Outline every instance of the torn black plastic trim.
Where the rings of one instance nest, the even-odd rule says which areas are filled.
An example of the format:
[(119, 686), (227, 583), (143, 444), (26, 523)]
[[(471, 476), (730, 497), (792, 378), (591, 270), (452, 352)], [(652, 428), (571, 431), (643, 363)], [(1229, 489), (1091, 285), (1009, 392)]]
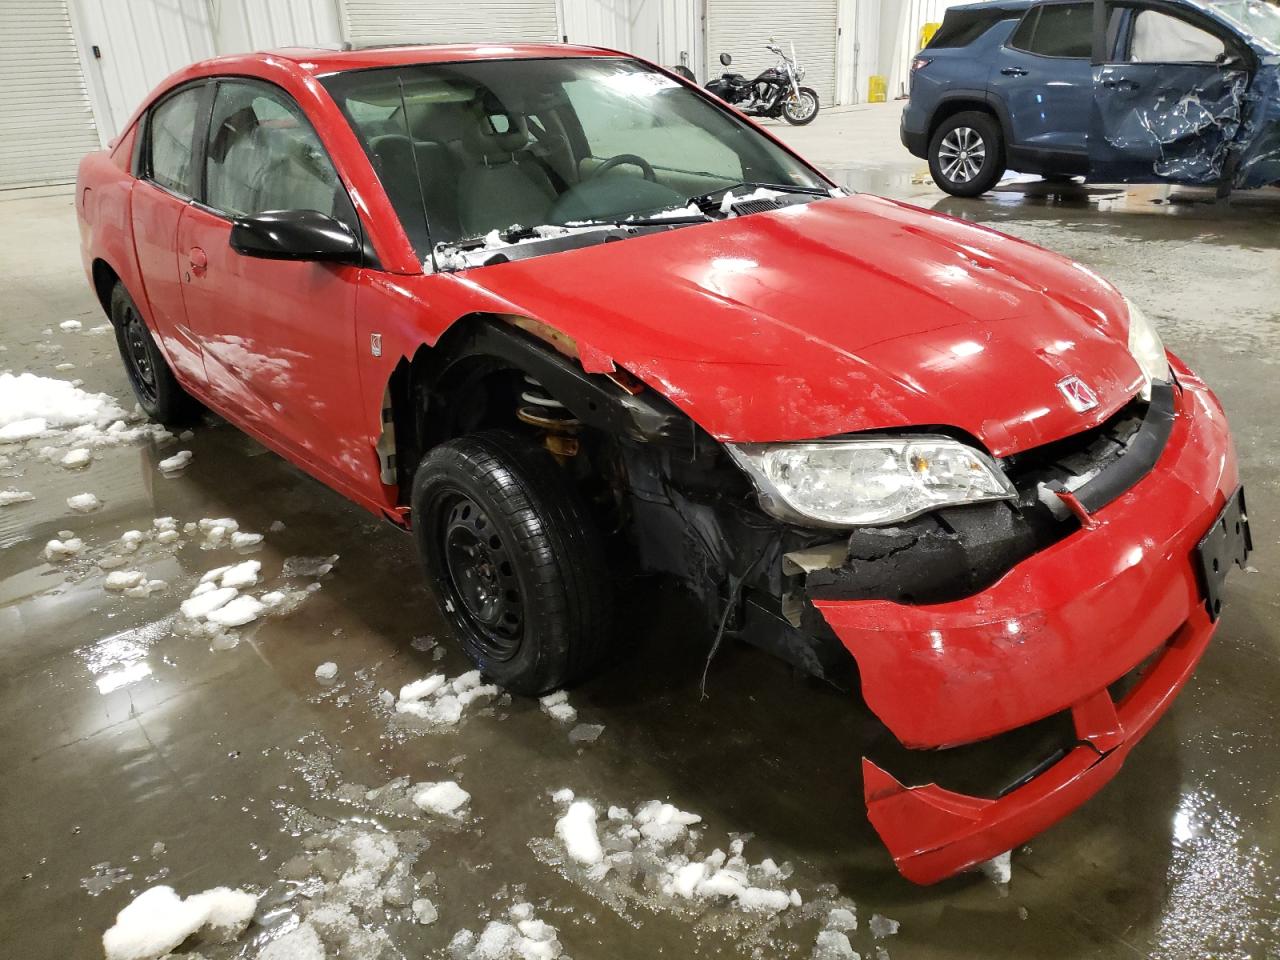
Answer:
[(1152, 387), (1152, 395), (1142, 425), (1131, 441), (1125, 454), (1102, 469), (1097, 475), (1074, 491), (1076, 497), (1084, 508), (1091, 513), (1103, 508), (1133, 487), (1154, 468), (1165, 448), (1175, 419), (1175, 388), (1171, 382), (1155, 382)]

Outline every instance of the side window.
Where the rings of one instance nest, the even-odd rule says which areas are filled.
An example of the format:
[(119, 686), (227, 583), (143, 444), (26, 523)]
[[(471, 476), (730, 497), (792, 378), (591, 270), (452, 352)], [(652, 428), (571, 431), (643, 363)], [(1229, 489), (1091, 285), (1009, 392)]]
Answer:
[(272, 210), (314, 210), (338, 218), (354, 228), (357, 222), (349, 197), (315, 131), (289, 96), (266, 84), (247, 81), (223, 81), (218, 84), (212, 112), (206, 159), (206, 205), (232, 216), (248, 216)]
[(1050, 4), (1029, 11), (1010, 39), (1009, 45), (1042, 56), (1062, 58), (1090, 58), (1092, 51), (1092, 6), (1086, 3)]
[(1215, 63), (1225, 59), (1226, 51), (1223, 41), (1209, 32), (1182, 20), (1154, 10), (1140, 10), (1134, 20), (1128, 63)]
[(175, 94), (162, 102), (151, 111), (147, 128), (149, 159), (149, 177), (156, 183), (183, 196), (190, 197), (194, 195), (193, 140), (203, 87), (193, 87)]

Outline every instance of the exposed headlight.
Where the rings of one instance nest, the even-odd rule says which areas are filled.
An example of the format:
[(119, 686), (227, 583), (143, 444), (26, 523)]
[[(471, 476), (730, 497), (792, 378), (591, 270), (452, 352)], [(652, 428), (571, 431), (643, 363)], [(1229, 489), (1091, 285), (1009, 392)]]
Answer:
[(779, 518), (804, 525), (841, 527), (884, 524), (905, 520), (937, 507), (1015, 498), (1017, 492), (998, 466), (985, 453), (948, 438), (922, 437), (914, 438), (866, 438), (803, 443), (726, 445), (730, 454), (754, 480), (763, 509)]
[(1128, 349), (1141, 369), (1144, 379), (1141, 395), (1144, 400), (1150, 400), (1152, 385), (1154, 381), (1168, 381), (1170, 377), (1170, 369), (1164, 346), (1155, 328), (1138, 307), (1126, 299), (1129, 320)]

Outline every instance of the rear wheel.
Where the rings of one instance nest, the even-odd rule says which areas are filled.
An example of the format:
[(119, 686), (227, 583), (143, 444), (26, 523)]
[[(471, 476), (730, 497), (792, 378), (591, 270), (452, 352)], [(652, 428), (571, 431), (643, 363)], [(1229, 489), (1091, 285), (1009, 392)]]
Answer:
[(412, 513), (419, 551), (445, 613), (455, 629), (465, 653), (480, 670), (501, 685), (519, 694), (538, 695), (584, 678), (600, 663), (608, 647), (608, 580), (602, 541), (590, 514), (563, 471), (545, 449), (511, 432), (494, 430), (465, 436), (436, 446), (422, 460), (413, 482)]
[(179, 426), (190, 422), (199, 411), (199, 403), (181, 387), (147, 327), (135, 303), (122, 283), (117, 282), (113, 288), (110, 303), (110, 314), (122, 360), (132, 388), (140, 406), (149, 418), (167, 426)]
[(786, 120), (793, 125), (806, 125), (815, 119), (819, 110), (819, 101), (818, 94), (812, 88), (800, 87), (798, 98), (794, 93), (788, 96), (783, 105), (783, 115)]
[(939, 187), (949, 194), (966, 197), (976, 196), (991, 189), (1004, 173), (1004, 143), (998, 124), (989, 114), (968, 110), (948, 118), (936, 129), (930, 141), (928, 156), (931, 175)]

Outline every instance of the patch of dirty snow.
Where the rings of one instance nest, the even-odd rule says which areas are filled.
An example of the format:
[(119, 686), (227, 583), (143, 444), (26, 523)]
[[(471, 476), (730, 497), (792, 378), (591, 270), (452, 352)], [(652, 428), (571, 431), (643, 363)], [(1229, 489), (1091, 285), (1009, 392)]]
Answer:
[(443, 674), (435, 674), (403, 686), (393, 708), (400, 722), (428, 728), (453, 728), (474, 704), (487, 702), (500, 695), (501, 691), (496, 685), (482, 683), (480, 672), (473, 670), (450, 680)]
[(587, 743), (593, 743), (601, 736), (605, 728), (602, 724), (584, 724), (576, 725), (569, 733), (568, 738), (571, 742), (576, 744)]
[(877, 913), (872, 915), (869, 925), (870, 931), (876, 939), (883, 939), (896, 934), (901, 926), (899, 922), (883, 916)]
[(669, 913), (692, 921), (699, 930), (738, 936), (769, 954), (767, 940), (777, 928), (817, 922), (832, 941), (857, 927), (855, 905), (829, 885), (817, 885), (805, 896), (792, 880), (794, 868), (767, 858), (752, 864), (744, 853), (748, 837), (731, 835), (727, 845), (707, 851), (700, 846), (702, 817), (661, 800), (650, 800), (633, 808), (600, 805), (565, 788), (551, 795), (559, 811), (552, 837), (535, 839), (529, 844), (538, 859), (633, 923), (649, 911)]
[(144, 419), (140, 409), (129, 413), (112, 397), (103, 393), (88, 393), (75, 382), (25, 373), (0, 373), (0, 444), (21, 444), (38, 438), (47, 444), (41, 451), (49, 459), (60, 459), (53, 444), (62, 443), (76, 448), (113, 446), (149, 438), (160, 441), (173, 436), (160, 425), (140, 422)]
[(539, 703), (542, 711), (559, 722), (567, 724), (572, 723), (577, 719), (577, 710), (569, 704), (567, 692), (561, 690), (540, 698)]
[(412, 797), (414, 804), (424, 810), (439, 815), (459, 819), (466, 815), (465, 807), (469, 804), (471, 796), (454, 781), (443, 781), (439, 782), (419, 784)]
[(117, 914), (115, 924), (104, 933), (102, 939), (106, 960), (157, 960), (167, 954), (196, 932), (208, 928), (218, 939), (231, 940), (239, 936), (250, 923), (258, 900), (253, 894), (220, 887), (182, 898), (170, 886), (155, 886), (143, 892)]
[(554, 926), (536, 917), (532, 904), (521, 902), (512, 906), (508, 911), (506, 920), (490, 920), (478, 935), (470, 929), (459, 930), (450, 941), (447, 950), (450, 960), (555, 960), (563, 955), (563, 947), (558, 938), (558, 931)]
[(37, 498), (30, 492), (11, 488), (4, 490), (0, 490), (0, 507), (5, 507), (20, 503), (33, 501)]
[(324, 944), (316, 930), (311, 924), (305, 922), (271, 942), (257, 955), (257, 960), (325, 960), (326, 954)]

